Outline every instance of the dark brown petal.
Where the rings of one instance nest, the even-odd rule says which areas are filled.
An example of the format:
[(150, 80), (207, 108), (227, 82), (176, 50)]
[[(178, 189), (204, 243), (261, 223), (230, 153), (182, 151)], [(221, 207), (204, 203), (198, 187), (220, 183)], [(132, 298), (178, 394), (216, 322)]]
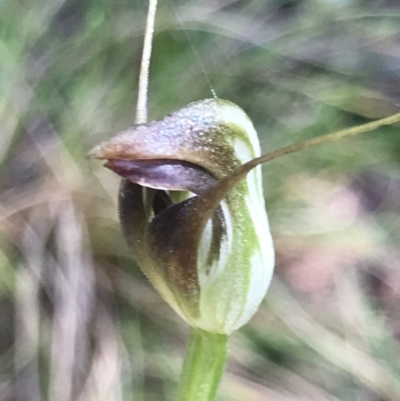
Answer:
[(120, 220), (123, 233), (128, 245), (132, 248), (135, 259), (144, 272), (154, 284), (158, 282), (167, 283), (172, 295), (182, 311), (186, 311), (189, 316), (196, 316), (199, 312), (198, 306), (199, 290), (196, 265), (197, 249), (198, 244), (189, 243), (189, 248), (182, 247), (181, 238), (191, 234), (183, 228), (188, 214), (193, 212), (190, 207), (191, 199), (168, 207), (158, 215), (149, 224), (149, 217), (144, 200), (144, 190), (148, 199), (154, 196), (159, 191), (146, 189), (127, 180), (123, 180), (121, 187), (119, 199), (119, 206)]
[[(108, 167), (129, 180), (122, 183), (119, 200), (121, 225), (125, 238), (134, 252), (137, 262), (141, 266), (150, 266), (147, 259), (150, 254), (156, 268), (149, 272), (144, 270), (149, 277), (155, 276), (172, 288), (177, 303), (192, 316), (196, 316), (198, 309), (199, 289), (197, 267), (197, 256), (199, 244), (196, 238), (197, 228), (193, 224), (195, 217), (196, 211), (193, 207), (195, 197), (173, 205), (162, 199), (163, 191), (157, 190), (147, 190), (146, 196), (149, 203), (154, 205), (154, 201), (158, 199), (162, 204), (159, 210), (154, 210), (155, 216), (150, 220), (150, 215), (146, 209), (142, 187), (130, 181), (136, 181), (144, 185), (173, 189), (186, 190), (199, 194), (211, 187), (216, 181), (210, 174), (203, 169), (189, 163), (173, 161), (113, 161), (106, 163)], [(212, 257), (218, 259), (220, 244), (226, 229), (221, 209), (218, 208), (212, 217), (213, 221), (212, 244), (213, 248)]]
[(150, 188), (170, 190), (184, 190), (199, 194), (203, 192), (217, 181), (204, 169), (191, 163), (182, 161), (170, 160), (109, 160), (105, 166), (124, 178), (134, 183)]
[(185, 224), (189, 215), (193, 213), (191, 206), (193, 198), (168, 207), (154, 218), (149, 227), (149, 242), (151, 250), (159, 261), (164, 273), (164, 280), (169, 283), (170, 288), (173, 288), (180, 302), (183, 309), (187, 309), (191, 316), (196, 316), (198, 312), (199, 288), (197, 266), (197, 254), (199, 243), (194, 243), (191, 239), (191, 233), (186, 228)]

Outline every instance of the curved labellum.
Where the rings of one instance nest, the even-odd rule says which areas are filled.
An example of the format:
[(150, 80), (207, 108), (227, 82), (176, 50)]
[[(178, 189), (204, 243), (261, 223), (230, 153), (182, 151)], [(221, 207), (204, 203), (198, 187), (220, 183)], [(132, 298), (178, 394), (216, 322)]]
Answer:
[(259, 141), (253, 125), (242, 109), (230, 102), (216, 99), (210, 99), (193, 103), (160, 120), (137, 126), (120, 133), (92, 150), (90, 157), (107, 160), (105, 166), (123, 177), (119, 199), (122, 230), (137, 263), (166, 301), (191, 325), (212, 332), (228, 334), (245, 324), (256, 311), (268, 288), (273, 270), (274, 252), (264, 202), (260, 166), (245, 172), (235, 181), (229, 182), (230, 174), (240, 166), (260, 155)]

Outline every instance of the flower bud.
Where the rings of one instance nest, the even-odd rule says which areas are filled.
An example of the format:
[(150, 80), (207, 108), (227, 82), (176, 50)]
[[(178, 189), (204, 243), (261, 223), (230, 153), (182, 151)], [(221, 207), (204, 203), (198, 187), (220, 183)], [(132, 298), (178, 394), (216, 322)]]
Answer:
[(256, 311), (268, 288), (273, 271), (274, 253), (264, 202), (260, 166), (256, 167), (244, 176), (242, 180), (231, 188), (223, 200), (217, 199), (216, 208), (204, 206), (213, 202), (213, 188), (219, 180), (227, 176), (239, 166), (260, 155), (260, 147), (256, 132), (250, 120), (242, 109), (230, 102), (217, 99), (209, 99), (193, 103), (160, 120), (136, 126), (118, 134), (110, 140), (94, 148), (89, 156), (107, 160), (106, 166), (124, 178), (119, 195), (120, 220), (124, 235), (138, 265), (163, 297), (181, 317), (191, 325), (215, 333), (228, 334), (245, 324)]

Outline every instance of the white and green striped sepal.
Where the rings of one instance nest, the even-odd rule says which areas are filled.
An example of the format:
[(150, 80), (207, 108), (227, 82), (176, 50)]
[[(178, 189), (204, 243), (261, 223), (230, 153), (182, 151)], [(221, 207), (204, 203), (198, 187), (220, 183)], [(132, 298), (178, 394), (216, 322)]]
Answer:
[[(260, 165), (244, 173), (240, 180), (229, 182), (229, 176), (238, 167), (260, 155), (259, 141), (252, 123), (243, 110), (231, 102), (217, 99), (209, 99), (193, 103), (160, 120), (136, 126), (118, 134), (110, 140), (92, 149), (91, 157), (108, 160), (106, 166), (124, 178), (120, 192), (120, 219), (124, 235), (139, 266), (162, 296), (189, 325), (216, 333), (229, 334), (246, 323), (257, 310), (270, 284), (274, 262), (274, 251), (264, 201)], [(225, 189), (217, 186), (225, 179)]]

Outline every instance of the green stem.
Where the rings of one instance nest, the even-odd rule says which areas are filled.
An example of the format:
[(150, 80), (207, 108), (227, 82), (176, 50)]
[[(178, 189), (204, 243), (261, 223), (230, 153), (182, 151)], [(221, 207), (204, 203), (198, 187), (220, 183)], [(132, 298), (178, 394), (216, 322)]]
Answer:
[(227, 357), (227, 348), (228, 336), (224, 335), (211, 333), (198, 329), (192, 329), (186, 353), (181, 380), (178, 392), (178, 401), (213, 401), (215, 396), (216, 391), (222, 375), (225, 369), (225, 364)]

